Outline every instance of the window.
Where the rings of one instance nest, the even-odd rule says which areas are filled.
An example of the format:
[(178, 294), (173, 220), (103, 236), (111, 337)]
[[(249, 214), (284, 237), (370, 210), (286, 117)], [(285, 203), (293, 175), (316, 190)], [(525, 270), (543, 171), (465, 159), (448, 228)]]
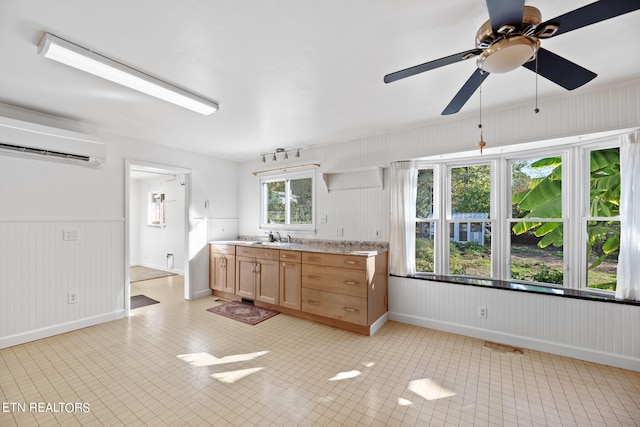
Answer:
[(158, 193), (150, 192), (148, 195), (149, 204), (148, 202), (148, 225), (154, 226), (165, 227), (165, 193)]
[(591, 150), (588, 157), (589, 161), (588, 198), (588, 205), (584, 209), (588, 212), (583, 221), (582, 228), (586, 235), (586, 281), (587, 287), (615, 291), (617, 279), (617, 269), (620, 239), (620, 219), (619, 221), (621, 185), (620, 178), (620, 151), (618, 147), (598, 150)]
[(510, 232), (510, 278), (514, 279), (562, 285), (564, 278), (564, 229), (562, 220), (562, 156), (531, 158), (523, 160), (511, 161), (511, 209)]
[(275, 176), (261, 179), (262, 209), (262, 228), (311, 229), (314, 227), (314, 172)]
[(490, 218), (491, 206), (491, 166), (487, 164), (479, 165), (451, 167), (449, 179), (450, 193), (448, 218), (449, 236), (449, 274), (488, 277), (492, 277), (492, 261), (491, 236), (492, 222)]
[(508, 154), (492, 157), (485, 154), (481, 161), (477, 158), (424, 162), (419, 168), (416, 207), (416, 271), (444, 275), (460, 275), (595, 290), (615, 291), (620, 235), (620, 170), (619, 143), (616, 138), (598, 141), (523, 151), (505, 150)]
[(417, 186), (416, 213), (416, 246), (415, 250), (416, 262), (416, 271), (421, 272), (434, 272), (434, 249), (435, 235), (437, 224), (436, 218), (434, 218), (434, 169), (422, 169), (418, 171)]

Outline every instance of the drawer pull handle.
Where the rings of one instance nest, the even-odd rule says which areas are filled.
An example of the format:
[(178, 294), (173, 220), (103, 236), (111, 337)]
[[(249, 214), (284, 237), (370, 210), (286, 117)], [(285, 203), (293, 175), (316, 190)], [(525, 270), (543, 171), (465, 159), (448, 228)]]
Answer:
[(283, 259), (284, 258), (288, 258), (289, 256), (285, 254), (282, 254)]
[(271, 253), (265, 253), (264, 255), (270, 257), (274, 255)]
[(321, 261), (321, 258), (319, 257), (310, 257), (309, 260), (312, 261)]
[(320, 305), (320, 301), (318, 300), (307, 300), (308, 303), (312, 305)]
[(357, 264), (356, 261), (348, 260), (344, 262), (346, 263), (344, 264), (355, 265)]
[(313, 275), (309, 275), (308, 278), (310, 279), (317, 280), (321, 279), (321, 276)]
[(348, 307), (343, 307), (344, 310), (348, 312), (359, 312), (359, 310), (354, 308)]
[(356, 285), (359, 283), (355, 281), (346, 280), (342, 282), (346, 285)]

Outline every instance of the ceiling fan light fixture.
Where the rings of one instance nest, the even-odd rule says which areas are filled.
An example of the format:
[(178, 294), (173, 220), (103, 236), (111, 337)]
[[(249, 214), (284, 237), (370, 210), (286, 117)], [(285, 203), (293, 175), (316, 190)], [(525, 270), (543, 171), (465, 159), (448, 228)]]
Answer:
[(477, 62), (478, 68), (489, 73), (505, 73), (514, 70), (534, 58), (540, 45), (539, 39), (525, 36), (519, 36), (500, 40), (495, 43), (483, 51), (478, 57)]
[(57, 37), (49, 33), (45, 33), (38, 45), (38, 54), (44, 57), (124, 86), (204, 115), (212, 114), (219, 109), (219, 104), (177, 87), (80, 46)]

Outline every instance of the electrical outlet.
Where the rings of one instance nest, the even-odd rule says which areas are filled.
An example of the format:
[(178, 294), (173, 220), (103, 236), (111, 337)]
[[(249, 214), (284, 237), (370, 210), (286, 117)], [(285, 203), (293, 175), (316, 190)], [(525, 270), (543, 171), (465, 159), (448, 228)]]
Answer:
[(374, 238), (379, 239), (381, 238), (381, 230), (380, 228), (376, 228), (374, 231)]
[(342, 227), (338, 227), (337, 229), (336, 227), (336, 236), (338, 237), (342, 237), (344, 233), (344, 229)]
[(327, 222), (327, 215), (324, 215), (320, 216), (320, 223), (326, 224)]
[(68, 304), (75, 304), (79, 302), (79, 295), (78, 291), (73, 291), (68, 293)]
[(63, 240), (66, 241), (74, 241), (79, 240), (79, 230), (74, 228), (68, 228), (63, 230)]
[(478, 317), (481, 318), (486, 319), (487, 317), (487, 307), (485, 306), (478, 306)]

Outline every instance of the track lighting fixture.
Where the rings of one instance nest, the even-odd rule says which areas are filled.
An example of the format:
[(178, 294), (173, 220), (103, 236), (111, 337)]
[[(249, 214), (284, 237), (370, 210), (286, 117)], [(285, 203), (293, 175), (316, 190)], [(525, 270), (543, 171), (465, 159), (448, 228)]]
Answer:
[(282, 159), (286, 161), (290, 159), (289, 153), (295, 152), (295, 158), (298, 159), (300, 158), (300, 149), (295, 149), (287, 150), (284, 148), (276, 148), (273, 152), (260, 154), (262, 163), (265, 163), (268, 155), (272, 160), (274, 162), (278, 161), (278, 156), (283, 153)]

